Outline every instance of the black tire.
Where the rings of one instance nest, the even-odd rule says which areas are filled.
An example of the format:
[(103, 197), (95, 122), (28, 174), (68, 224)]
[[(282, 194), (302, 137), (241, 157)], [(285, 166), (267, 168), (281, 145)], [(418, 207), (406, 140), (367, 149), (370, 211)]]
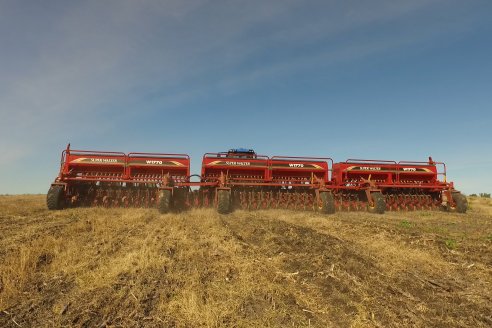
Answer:
[(183, 188), (175, 188), (174, 191), (172, 199), (173, 201), (173, 209), (176, 211), (184, 211), (186, 207), (187, 189)]
[(169, 212), (171, 208), (171, 190), (161, 190), (158, 205), (158, 209), (161, 214), (165, 214)]
[(454, 201), (456, 205), (450, 209), (453, 211), (459, 213), (466, 213), (468, 206), (468, 202), (466, 196), (458, 192), (452, 194), (453, 201)]
[(335, 202), (334, 197), (332, 192), (320, 192), (319, 196), (320, 198), (320, 205), (319, 209), (321, 213), (326, 214), (334, 214), (335, 212)]
[(64, 197), (64, 186), (58, 185), (54, 185), (52, 186), (51, 186), (47, 194), (47, 206), (49, 210), (59, 210), (63, 209), (65, 204)]
[(218, 190), (217, 201), (218, 199), (217, 208), (218, 213), (222, 214), (226, 214), (230, 212), (231, 206), (231, 196), (230, 198), (231, 192), (228, 190)]
[(369, 205), (368, 206), (368, 211), (371, 213), (380, 214), (384, 214), (386, 207), (386, 205), (384, 197), (380, 192), (373, 192), (372, 194), (371, 192), (372, 199), (373, 197), (374, 204), (373, 206)]

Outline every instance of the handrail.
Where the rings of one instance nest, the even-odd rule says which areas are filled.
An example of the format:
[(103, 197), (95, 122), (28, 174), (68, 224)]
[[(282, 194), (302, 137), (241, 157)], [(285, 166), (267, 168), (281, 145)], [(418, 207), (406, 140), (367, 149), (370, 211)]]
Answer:
[[(269, 158), (268, 156), (264, 155), (256, 155), (256, 154), (252, 157), (241, 157), (227, 156), (227, 152), (221, 152), (217, 153), (206, 153), (203, 155), (203, 159), (206, 158), (227, 158), (242, 159), (249, 160), (247, 159), (254, 160), (268, 160)], [(220, 155), (225, 155), (223, 156), (218, 156)]]
[(306, 157), (288, 156), (272, 156), (269, 161), (270, 163), (269, 167), (271, 167), (271, 161), (274, 160), (288, 160), (292, 159), (296, 161), (300, 161), (307, 160), (313, 162), (316, 160), (320, 160), (325, 161), (328, 165), (328, 169), (331, 170), (330, 167), (329, 162), (331, 163), (331, 167), (333, 167), (334, 162), (332, 158), (316, 157)]
[[(123, 172), (124, 178), (128, 178), (130, 175), (130, 171), (129, 164), (131, 160), (140, 157), (146, 158), (150, 158), (154, 157), (165, 159), (177, 159), (186, 160), (189, 164), (190, 157), (186, 154), (176, 154), (154, 153), (146, 153), (134, 152), (126, 154), (122, 152), (99, 151), (87, 150), (71, 150), (68, 145), (66, 149), (62, 151), (61, 160), (60, 177), (63, 171), (67, 157), (71, 155), (78, 156), (82, 156), (87, 155), (97, 157), (118, 157), (123, 159), (123, 163), (115, 163), (115, 165), (122, 165), (124, 168)], [(187, 175), (189, 175), (189, 165), (186, 167), (187, 171)]]
[(415, 164), (420, 165), (432, 165), (437, 163), (437, 162), (419, 161), (399, 161), (398, 164), (401, 165), (411, 165)]
[[(151, 156), (166, 158), (172, 158), (185, 159), (189, 160), (190, 158), (188, 154), (182, 154), (162, 153), (149, 153), (131, 152), (133, 153), (128, 153), (128, 158), (133, 158), (141, 156), (144, 157), (153, 157)], [(133, 155), (137, 155), (138, 156), (133, 156)]]
[(274, 159), (287, 160), (291, 159), (298, 160), (320, 160), (331, 161), (329, 162), (333, 163), (333, 159), (332, 158), (320, 157), (313, 157), (295, 156), (273, 156), (269, 159), (274, 160)]
[(344, 162), (347, 164), (367, 163), (370, 164), (383, 164), (388, 163), (395, 164), (396, 166), (397, 162), (396, 161), (388, 160), (376, 160), (358, 159), (348, 159)]
[(63, 173), (64, 165), (65, 167), (66, 156), (67, 150), (63, 150), (61, 155), (60, 166), (58, 177), (61, 178)]
[(98, 156), (121, 156), (125, 157), (126, 155), (125, 153), (121, 152), (98, 151), (82, 150), (69, 150), (68, 153), (66, 150), (63, 152), (66, 152), (70, 155), (70, 154), (74, 155), (83, 154), (88, 154)]
[[(436, 166), (436, 174), (437, 176), (442, 175), (444, 178), (444, 182), (446, 182), (447, 176), (446, 168), (446, 164), (443, 162), (438, 162), (434, 161), (430, 162), (416, 161), (400, 161), (399, 160), (398, 165), (410, 165), (414, 164), (421, 165), (428, 165), (426, 166), (432, 165)], [(438, 166), (443, 166), (443, 171), (439, 172)], [(399, 176), (400, 172), (398, 172), (397, 175), (397, 180), (399, 183)]]

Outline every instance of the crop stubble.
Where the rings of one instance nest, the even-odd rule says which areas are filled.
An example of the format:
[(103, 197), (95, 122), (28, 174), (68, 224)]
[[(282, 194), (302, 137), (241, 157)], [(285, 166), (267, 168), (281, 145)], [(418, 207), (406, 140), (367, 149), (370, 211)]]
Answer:
[(33, 326), (188, 327), (192, 326), (215, 327), (274, 326), (352, 327), (425, 326), (460, 327), (492, 325), (492, 269), (492, 224), (488, 204), (472, 199), (472, 210), (466, 215), (436, 212), (388, 213), (383, 216), (361, 213), (338, 213), (332, 216), (323, 216), (315, 213), (271, 210), (265, 211), (237, 211), (229, 215), (220, 215), (210, 208), (163, 215), (152, 209), (116, 209), (82, 208), (51, 212), (45, 210), (44, 196), (0, 196), (0, 326)]

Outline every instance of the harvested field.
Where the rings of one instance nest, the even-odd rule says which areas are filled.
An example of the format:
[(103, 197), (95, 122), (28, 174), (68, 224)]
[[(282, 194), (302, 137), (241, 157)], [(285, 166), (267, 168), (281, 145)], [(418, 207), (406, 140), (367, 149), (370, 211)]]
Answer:
[(403, 326), (426, 327), (492, 327), (492, 203), (487, 199), (470, 198), (471, 210), (465, 215), (437, 212), (402, 212), (379, 215), (364, 213), (338, 213), (332, 216), (324, 216), (314, 213), (275, 210), (250, 212), (237, 211), (229, 215), (220, 215), (211, 209), (200, 209), (182, 213), (161, 215), (153, 209), (118, 209), (84, 208), (50, 212), (46, 208), (44, 196), (0, 196), (0, 327), (143, 327), (392, 327)]

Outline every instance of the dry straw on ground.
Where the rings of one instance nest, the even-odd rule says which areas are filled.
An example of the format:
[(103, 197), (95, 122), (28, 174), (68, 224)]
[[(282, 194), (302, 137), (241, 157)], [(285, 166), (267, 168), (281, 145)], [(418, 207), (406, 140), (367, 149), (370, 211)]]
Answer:
[(471, 212), (465, 215), (438, 212), (388, 213), (382, 216), (363, 213), (339, 213), (333, 216), (324, 216), (314, 213), (283, 211), (236, 212), (223, 216), (210, 209), (202, 209), (176, 214), (160, 215), (153, 209), (74, 209), (52, 212), (46, 210), (43, 196), (0, 196), (0, 327), (80, 326), (85, 327), (310, 327), (387, 327), (395, 326), (492, 327), (492, 205), (484, 199), (471, 199)]

